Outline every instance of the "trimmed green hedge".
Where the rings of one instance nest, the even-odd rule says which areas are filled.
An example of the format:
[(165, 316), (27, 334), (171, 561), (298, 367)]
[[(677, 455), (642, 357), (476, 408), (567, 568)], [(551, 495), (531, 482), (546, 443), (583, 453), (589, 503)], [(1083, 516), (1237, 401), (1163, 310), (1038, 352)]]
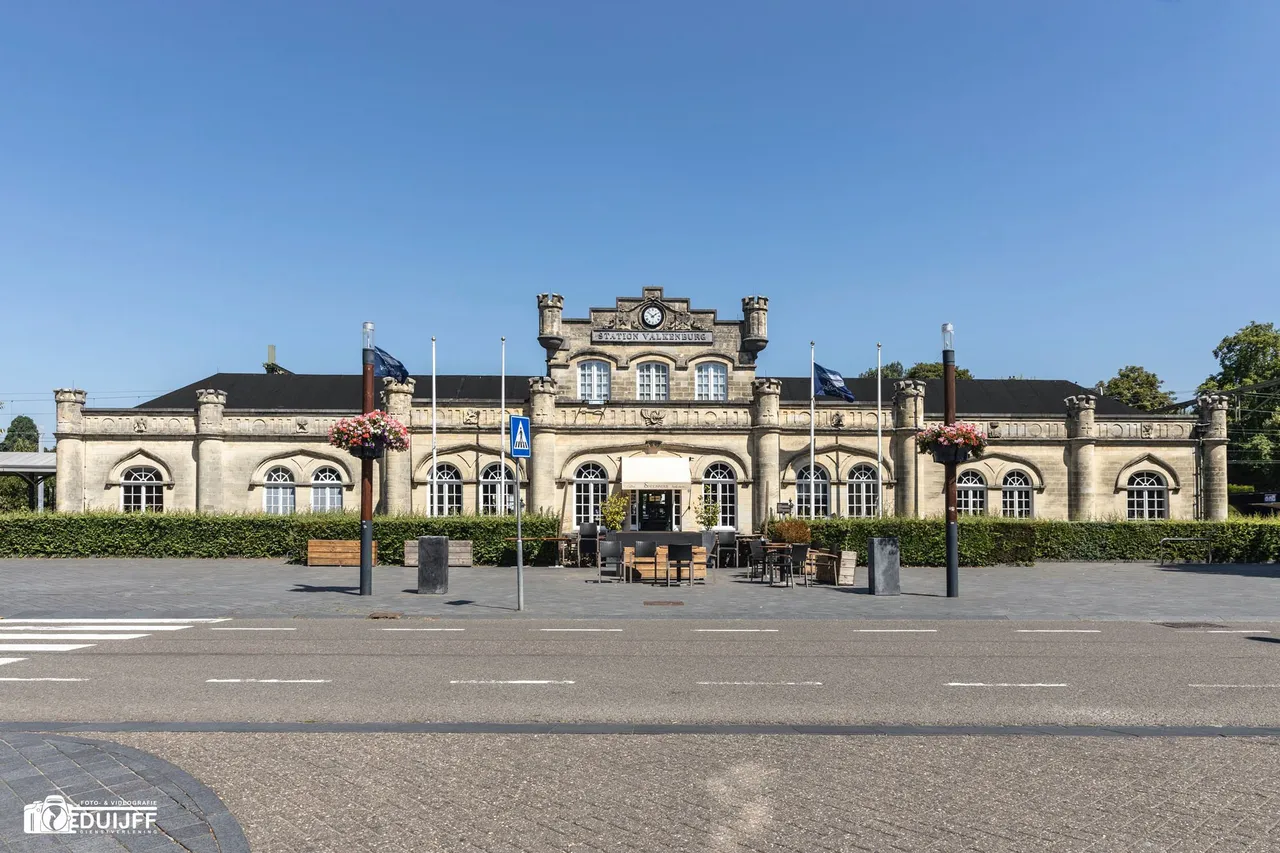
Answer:
[[(262, 558), (283, 557), (296, 562), (305, 561), (307, 539), (359, 539), (359, 516), (344, 513), (282, 516), (127, 513), (45, 514), (24, 513), (0, 515), (0, 557)], [(461, 515), (429, 518), (420, 516), (374, 516), (374, 535), (381, 564), (401, 564), (404, 541), (424, 535), (444, 535), (456, 540), (472, 540), (474, 562), (481, 565), (513, 565), (515, 560), (515, 541), (516, 524), (513, 517)], [(528, 537), (558, 537), (561, 523), (555, 515), (529, 514), (523, 517), (523, 534)], [(551, 564), (555, 555), (554, 543), (525, 543), (526, 560)]]
[[(1131, 522), (1127, 521), (1076, 522), (987, 518), (961, 518), (959, 526), (960, 561), (964, 565), (1029, 565), (1039, 561), (1121, 561), (1157, 559), (1160, 539), (1167, 537), (1209, 537), (1215, 562), (1263, 563), (1280, 559), (1280, 521), (1244, 519), (1221, 522), (1170, 521)], [(864, 561), (869, 537), (898, 536), (904, 565), (934, 566), (945, 565), (945, 522), (938, 518), (917, 519), (888, 517), (881, 519), (841, 519), (816, 521), (812, 525), (812, 544), (826, 550), (856, 550)], [(1203, 560), (1205, 547), (1198, 543), (1174, 543), (1168, 552), (1177, 559)]]

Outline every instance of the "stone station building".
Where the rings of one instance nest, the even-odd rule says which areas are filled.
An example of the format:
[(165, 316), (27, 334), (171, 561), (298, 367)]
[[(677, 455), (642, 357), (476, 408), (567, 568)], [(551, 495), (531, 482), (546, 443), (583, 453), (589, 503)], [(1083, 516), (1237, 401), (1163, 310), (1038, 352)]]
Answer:
[[(705, 497), (720, 505), (721, 524), (751, 532), (786, 502), (803, 515), (875, 516), (880, 493), (886, 514), (922, 516), (943, 514), (943, 467), (915, 451), (915, 431), (942, 420), (942, 381), (885, 380), (882, 410), (877, 411), (875, 380), (846, 380), (858, 402), (818, 397), (814, 471), (809, 470), (809, 379), (758, 376), (757, 363), (768, 343), (766, 297), (744, 297), (741, 318), (727, 319), (653, 287), (577, 318), (565, 317), (562, 296), (538, 296), (538, 340), (547, 353), (543, 375), (506, 377), (507, 411), (533, 418), (532, 459), (517, 472), (525, 507), (560, 512), (566, 531), (597, 517), (601, 500), (618, 489), (632, 495), (629, 529), (695, 529), (694, 504)], [(327, 430), (337, 419), (360, 412), (359, 375), (218, 374), (131, 408), (86, 408), (83, 390), (57, 390), (57, 510), (195, 511), (219, 513), (357, 510), (359, 464), (327, 443)], [(958, 416), (985, 429), (992, 445), (984, 456), (959, 466), (959, 508), (962, 513), (1061, 519), (1225, 518), (1226, 508), (1226, 398), (1204, 397), (1197, 416), (1145, 414), (1065, 380), (958, 380)], [(509, 459), (505, 501), (500, 463), (499, 376), (437, 376), (437, 475), (432, 489), (430, 376), (416, 376), (404, 383), (381, 379), (383, 407), (411, 426), (411, 449), (387, 454), (374, 468), (381, 513), (505, 512), (512, 506), (517, 470)], [(877, 465), (877, 423), (882, 426), (883, 460)]]

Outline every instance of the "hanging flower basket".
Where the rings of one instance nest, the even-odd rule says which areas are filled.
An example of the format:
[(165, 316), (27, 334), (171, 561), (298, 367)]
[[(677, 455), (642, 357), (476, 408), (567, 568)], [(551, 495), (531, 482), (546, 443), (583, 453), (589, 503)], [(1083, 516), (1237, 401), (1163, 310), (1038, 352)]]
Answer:
[(960, 462), (967, 461), (970, 457), (979, 458), (987, 447), (987, 436), (974, 425), (966, 423), (958, 423), (950, 425), (932, 425), (916, 434), (917, 449), (921, 453), (931, 453), (937, 463)]
[(331, 445), (347, 451), (357, 459), (377, 459), (386, 450), (406, 450), (409, 446), (408, 428), (382, 410), (377, 410), (356, 417), (339, 419), (330, 429), (327, 436)]

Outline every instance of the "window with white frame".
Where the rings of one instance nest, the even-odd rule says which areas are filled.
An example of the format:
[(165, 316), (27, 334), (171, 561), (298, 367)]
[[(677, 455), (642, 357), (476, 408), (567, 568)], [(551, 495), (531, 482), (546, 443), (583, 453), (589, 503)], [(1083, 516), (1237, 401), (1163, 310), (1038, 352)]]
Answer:
[(667, 364), (659, 362), (645, 362), (637, 366), (637, 399), (643, 401), (664, 401), (668, 399), (669, 393), (669, 376)]
[[(456, 515), (462, 513), (462, 478), (459, 469), (450, 463), (437, 463), (434, 493), (435, 515)], [(429, 503), (431, 492), (431, 468), (428, 464), (428, 487)]]
[(293, 476), (289, 469), (281, 466), (270, 469), (264, 479), (263, 507), (266, 513), (276, 515), (286, 515), (293, 514), (296, 509), (296, 488)]
[(578, 370), (579, 400), (594, 402), (604, 402), (610, 400), (610, 364), (602, 360), (589, 360), (579, 363)]
[(1032, 518), (1032, 483), (1030, 478), (1024, 471), (1009, 471), (1002, 480), (1002, 516), (1013, 518)]
[(878, 509), (878, 480), (876, 470), (871, 464), (858, 464), (850, 471), (848, 484), (849, 512), (850, 517), (876, 517)]
[(957, 478), (957, 513), (963, 515), (981, 515), (985, 513), (986, 505), (986, 481), (979, 471), (970, 470), (961, 473)]
[(603, 467), (596, 463), (586, 463), (579, 467), (575, 475), (574, 492), (574, 523), (576, 528), (588, 523), (599, 523), (601, 506), (607, 496), (608, 485), (607, 473)]
[(722, 401), (727, 400), (727, 367), (723, 364), (716, 362), (705, 362), (696, 366), (695, 373), (695, 399), (701, 401)]
[(1163, 519), (1168, 517), (1167, 510), (1168, 505), (1166, 481), (1160, 474), (1148, 471), (1134, 473), (1128, 480), (1127, 515), (1128, 520), (1140, 520)]
[(159, 471), (152, 467), (140, 466), (127, 469), (122, 476), (122, 511), (127, 512), (163, 512), (163, 479)]
[(343, 487), (341, 475), (336, 468), (326, 466), (315, 471), (312, 477), (311, 496), (311, 506), (312, 512), (338, 512), (343, 510)]
[[(505, 485), (503, 474), (503, 466), (499, 463), (491, 463), (482, 472), (480, 486), (480, 512), (485, 515), (512, 514), (515, 510), (516, 483), (513, 471), (509, 466), (505, 470)], [(500, 491), (505, 493), (503, 499), (499, 499)]]
[(703, 475), (703, 502), (719, 505), (719, 525), (736, 528), (736, 478), (733, 468), (726, 463), (718, 462), (708, 466)]
[(825, 469), (819, 466), (812, 470), (807, 465), (797, 472), (797, 503), (795, 511), (797, 517), (818, 518), (826, 517), (830, 514), (829, 487), (829, 477)]

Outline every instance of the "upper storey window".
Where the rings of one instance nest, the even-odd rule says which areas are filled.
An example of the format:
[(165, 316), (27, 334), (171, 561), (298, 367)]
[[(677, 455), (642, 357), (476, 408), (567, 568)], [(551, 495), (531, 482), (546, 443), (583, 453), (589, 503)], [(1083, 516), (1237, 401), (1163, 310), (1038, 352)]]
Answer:
[(727, 400), (727, 367), (723, 364), (712, 362), (697, 365), (695, 372), (695, 399), (701, 401), (722, 401)]
[(610, 366), (608, 362), (597, 360), (590, 360), (579, 363), (578, 370), (579, 400), (594, 402), (604, 402), (610, 400)]
[(669, 399), (669, 377), (667, 365), (659, 362), (646, 362), (639, 365), (637, 369), (637, 398), (642, 401), (664, 401)]

